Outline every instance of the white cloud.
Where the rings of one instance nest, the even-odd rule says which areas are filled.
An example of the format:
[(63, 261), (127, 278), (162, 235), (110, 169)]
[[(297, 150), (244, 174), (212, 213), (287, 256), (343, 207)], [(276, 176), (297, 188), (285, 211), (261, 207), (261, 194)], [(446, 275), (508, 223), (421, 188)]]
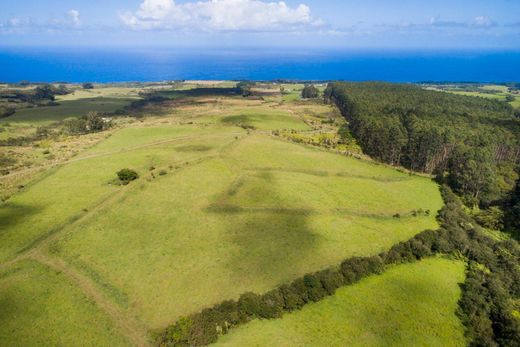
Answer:
[(80, 25), (81, 23), (80, 17), (80, 13), (78, 10), (72, 9), (67, 13), (68, 15), (72, 21), (74, 25)]
[(475, 17), (473, 22), (473, 26), (484, 28), (488, 28), (496, 26), (496, 23), (486, 16), (478, 16), (476, 17)]
[(214, 31), (287, 31), (305, 27), (322, 25), (321, 21), (313, 18), (309, 7), (303, 4), (295, 7), (290, 7), (284, 2), (272, 2), (256, 0), (208, 0), (178, 4), (173, 0), (144, 0), (136, 12), (125, 12), (120, 14), (120, 18), (123, 24), (133, 29), (140, 30), (151, 30), (156, 29), (160, 30), (183, 29)]

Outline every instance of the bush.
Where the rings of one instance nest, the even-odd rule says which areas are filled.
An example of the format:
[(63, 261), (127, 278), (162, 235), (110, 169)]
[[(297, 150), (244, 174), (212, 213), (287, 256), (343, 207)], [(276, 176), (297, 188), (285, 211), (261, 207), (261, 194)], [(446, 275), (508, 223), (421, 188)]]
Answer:
[(13, 165), (17, 163), (17, 160), (8, 156), (4, 154), (0, 154), (0, 167), (7, 167)]
[(16, 111), (14, 108), (10, 107), (5, 107), (1, 106), (0, 109), (0, 118), (3, 118), (8, 117), (14, 114)]
[(112, 123), (103, 119), (102, 115), (98, 112), (89, 112), (86, 116), (79, 118), (68, 120), (64, 122), (67, 132), (72, 135), (83, 134), (98, 132), (105, 130), (111, 127)]
[(84, 88), (82, 89), (94, 89), (94, 85), (91, 83), (83, 83), (82, 87)]
[(137, 172), (133, 170), (129, 169), (123, 169), (116, 173), (120, 181), (125, 185), (139, 178), (139, 176)]
[(306, 85), (303, 89), (301, 94), (302, 98), (306, 99), (317, 98), (319, 97), (319, 90), (313, 85)]

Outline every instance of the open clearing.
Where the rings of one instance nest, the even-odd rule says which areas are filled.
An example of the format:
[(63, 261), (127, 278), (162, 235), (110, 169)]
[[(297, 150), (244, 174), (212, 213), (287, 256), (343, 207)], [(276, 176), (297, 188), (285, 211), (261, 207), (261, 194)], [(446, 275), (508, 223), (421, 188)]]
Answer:
[[(311, 132), (310, 121), (330, 118), (332, 107), (313, 102), (281, 102), (281, 97), (252, 100), (236, 97), (198, 97), (185, 100), (173, 100), (160, 109), (159, 116), (146, 118), (121, 128), (95, 146), (78, 154), (67, 162), (48, 170), (0, 206), (0, 255), (1, 269), (36, 248), (50, 258), (61, 261), (90, 280), (91, 285), (129, 317), (135, 318), (149, 330), (163, 328), (180, 317), (247, 291), (262, 292), (307, 273), (334, 265), (348, 257), (376, 254), (427, 229), (437, 228), (435, 213), (443, 206), (438, 187), (427, 178), (407, 174), (385, 166), (333, 153), (327, 150), (289, 142), (272, 135), (271, 130)], [(127, 186), (114, 185), (115, 172), (126, 167), (136, 169), (141, 178)], [(30, 294), (20, 291), (18, 301), (29, 295), (45, 306), (54, 302), (40, 291)], [(25, 316), (7, 315), (12, 324), (30, 326)], [(79, 337), (81, 333), (75, 323), (65, 321), (62, 328)]]
[(223, 336), (215, 346), (399, 346), (466, 346), (463, 327), (455, 314), (460, 293), (459, 283), (464, 282), (464, 263), (438, 258), (432, 258), (416, 263), (398, 266), (390, 269), (382, 275), (369, 277), (354, 285), (342, 288), (332, 297), (305, 307), (300, 311), (289, 314), (280, 319), (268, 321), (254, 321)]

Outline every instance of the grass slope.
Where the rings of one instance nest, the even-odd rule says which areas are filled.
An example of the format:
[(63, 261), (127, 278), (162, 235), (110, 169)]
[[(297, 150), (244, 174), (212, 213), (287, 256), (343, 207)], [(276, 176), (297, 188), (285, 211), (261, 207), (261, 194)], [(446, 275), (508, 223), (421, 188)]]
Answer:
[[(261, 292), (312, 271), (335, 264), (350, 256), (374, 254), (388, 248), (396, 242), (406, 240), (422, 230), (437, 227), (433, 216), (411, 217), (411, 210), (421, 208), (436, 211), (442, 204), (437, 187), (426, 179), (407, 175), (384, 167), (273, 139), (265, 135), (250, 135), (225, 143), (217, 139), (189, 139), (172, 148), (174, 157), (185, 156), (196, 160), (167, 175), (149, 183), (140, 182), (129, 188), (114, 204), (72, 228), (68, 237), (54, 246), (60, 256), (120, 289), (117, 296), (138, 316), (144, 316), (151, 328), (160, 328), (180, 316), (249, 290)], [(127, 157), (127, 166), (135, 166), (136, 157)], [(156, 156), (154, 150), (148, 149), (141, 154)], [(397, 220), (391, 216), (400, 212), (403, 217)], [(116, 135), (111, 141), (119, 142)]]
[(281, 319), (269, 321), (254, 321), (222, 337), (215, 346), (393, 346), (465, 346), (462, 326), (455, 314), (460, 293), (458, 284), (464, 281), (464, 263), (438, 258), (432, 258), (417, 263), (398, 266), (391, 269), (382, 275), (367, 278), (352, 286), (341, 288), (334, 296), (317, 303), (308, 305), (301, 311), (287, 315)]
[[(427, 178), (412, 176), (384, 166), (281, 140), (264, 131), (246, 131), (240, 127), (246, 123), (260, 129), (309, 129), (300, 116), (311, 110), (328, 110), (324, 105), (283, 105), (240, 98), (218, 98), (194, 99), (166, 110), (156, 119), (139, 122), (118, 131), (96, 146), (80, 154), (64, 165), (49, 171), (0, 206), (0, 262), (14, 257), (52, 234), (56, 234), (49, 251), (90, 277), (105, 294), (131, 316), (137, 317), (151, 329), (162, 328), (179, 317), (248, 291), (264, 292), (279, 284), (337, 263), (350, 256), (375, 254), (426, 229), (436, 228), (435, 212), (443, 206), (438, 187)], [(125, 188), (111, 184), (116, 172), (125, 167), (137, 170), (142, 177)], [(431, 215), (412, 216), (412, 210), (431, 210)]]
[(83, 346), (127, 346), (128, 342), (121, 337), (114, 329), (109, 319), (104, 314), (61, 274), (51, 270), (35, 262), (29, 261), (24, 261), (0, 273), (0, 346), (71, 346), (79, 344)]

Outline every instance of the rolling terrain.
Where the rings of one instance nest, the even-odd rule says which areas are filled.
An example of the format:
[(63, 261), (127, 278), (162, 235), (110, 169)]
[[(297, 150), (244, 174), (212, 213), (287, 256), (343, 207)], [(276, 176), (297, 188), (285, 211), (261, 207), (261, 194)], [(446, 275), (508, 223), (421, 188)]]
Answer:
[[(428, 229), (438, 229), (437, 212), (444, 206), (438, 186), (428, 177), (374, 162), (360, 153), (353, 139), (337, 141), (346, 122), (333, 107), (318, 100), (302, 101), (298, 96), (303, 86), (286, 84), (284, 93), (262, 89), (258, 98), (244, 98), (239, 95), (190, 91), (192, 84), (173, 90), (158, 89), (162, 102), (146, 104), (114, 119), (114, 127), (98, 134), (83, 135), (75, 153), (37, 162), (28, 174), (22, 166), (0, 178), (6, 181), (19, 174), (24, 184), (0, 205), (0, 311), (4, 313), (0, 327), (0, 344), (25, 346), (68, 345), (80, 340), (85, 345), (153, 345), (155, 334), (181, 318), (226, 300), (234, 300), (247, 291), (261, 294), (312, 272), (330, 268), (349, 258), (376, 256)], [(464, 281), (464, 261), (438, 257), (411, 264), (393, 266), (381, 275), (370, 276), (355, 285), (340, 288), (335, 295), (273, 321), (251, 321), (218, 341), (225, 346), (273, 345), (454, 345), (465, 345), (464, 329), (455, 312), (461, 294), (458, 284)], [(82, 116), (80, 109), (47, 115), (45, 108), (36, 108), (7, 117), (9, 124), (23, 123), (27, 128), (43, 123), (50, 126), (66, 115)], [(136, 86), (99, 89), (101, 111), (113, 111), (138, 97)], [(137, 171), (139, 179), (122, 186), (115, 174), (124, 167)], [(62, 99), (88, 101), (92, 92), (78, 91)], [(69, 137), (52, 138), (50, 148), (59, 148)]]

